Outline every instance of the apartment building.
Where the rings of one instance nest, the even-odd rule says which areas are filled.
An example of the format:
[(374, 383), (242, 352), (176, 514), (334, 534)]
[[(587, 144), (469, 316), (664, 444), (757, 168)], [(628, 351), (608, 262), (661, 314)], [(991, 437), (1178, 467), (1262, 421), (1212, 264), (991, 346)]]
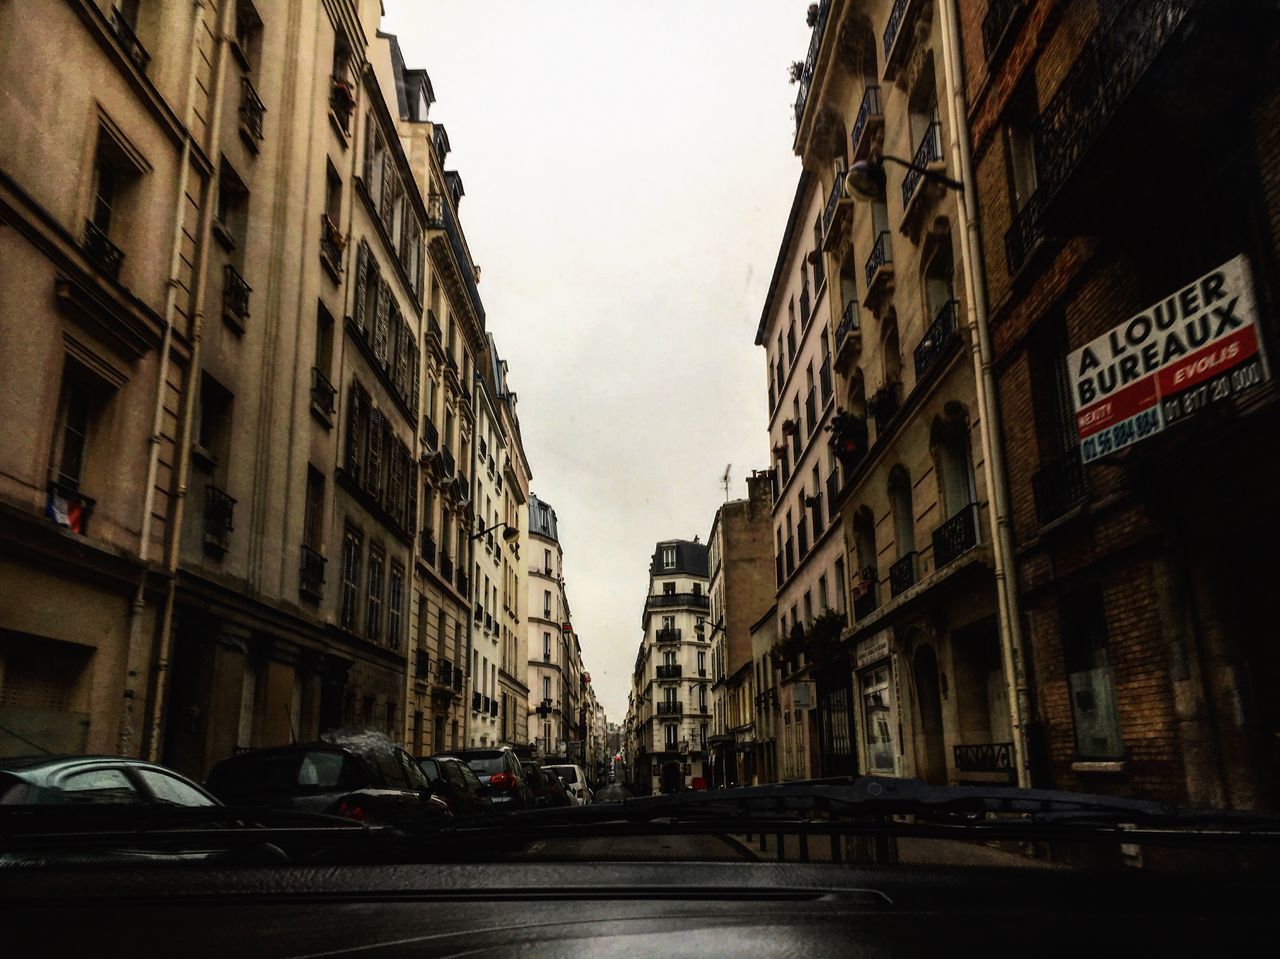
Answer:
[[(841, 461), (841, 484), (830, 498), (843, 516), (853, 615), (830, 654), (831, 694), (857, 727), (856, 767), (868, 773), (917, 776), (933, 783), (1015, 780), (1014, 710), (1007, 630), (1002, 632), (994, 568), (989, 438), (972, 352), (977, 320), (966, 252), (969, 245), (953, 147), (965, 122), (951, 115), (953, 85), (945, 4), (910, 0), (832, 0), (819, 5), (796, 104), (795, 149), (825, 200), (812, 234), (833, 284), (824, 319), (832, 333), (838, 408), (829, 444)], [(850, 192), (852, 164), (865, 162), (884, 175), (859, 195)], [(854, 745), (841, 727), (833, 740), (849, 751)]]
[[(994, 362), (1007, 443), (1011, 523), (1033, 680), (1032, 773), (1040, 784), (1212, 807), (1275, 809), (1280, 801), (1280, 768), (1275, 761), (1280, 709), (1268, 691), (1278, 677), (1267, 545), (1276, 534), (1280, 462), (1274, 442), (1280, 411), (1266, 355), (1276, 356), (1280, 271), (1275, 225), (1280, 219), (1280, 94), (1275, 73), (1276, 10), (1267, 4), (1216, 5), (1157, 0), (1142, 4), (990, 3), (963, 9), (958, 19), (966, 50), (964, 82), (979, 199)], [(1138, 353), (1148, 329), (1158, 330), (1160, 368), (1117, 392), (1117, 349)], [(1150, 399), (1119, 412), (1145, 382)]]
[(577, 645), (573, 632), (563, 582), (563, 555), (560, 546), (556, 512), (549, 503), (530, 493), (526, 510), (528, 530), (528, 612), (526, 623), (529, 701), (528, 729), (535, 757), (559, 756), (570, 737), (569, 731), (576, 718), (572, 711), (576, 696), (571, 684), (576, 681), (573, 662)]
[(0, 105), (0, 404), (0, 713), (0, 754), (61, 753), (155, 754), (159, 669), (172, 602), (182, 508), (176, 467), (191, 388), (195, 331), (206, 308), (216, 317), (219, 289), (207, 290), (199, 261), (207, 241), (216, 195), (217, 124), (213, 118), (238, 107), (211, 83), (213, 64), (225, 58), (216, 9), (181, 5), (149, 6), (135, 17), (106, 3), (40, 0), (0, 6), (0, 51), (5, 95)]
[(750, 784), (756, 777), (753, 703), (755, 694), (750, 627), (773, 605), (776, 586), (771, 565), (772, 541), (772, 474), (767, 470), (753, 472), (747, 479), (747, 498), (724, 503), (716, 512), (708, 539), (709, 585), (709, 617), (711, 636), (712, 714), (709, 748), (711, 755), (711, 786)]
[(635, 775), (638, 788), (645, 793), (672, 793), (691, 786), (694, 779), (710, 779), (709, 743), (711, 716), (710, 636), (706, 621), (709, 611), (708, 547), (696, 539), (659, 541), (650, 562), (649, 587), (642, 616), (644, 636), (638, 650), (632, 681), (635, 728)]
[[(820, 675), (803, 651), (804, 632), (825, 614), (844, 615), (848, 585), (842, 519), (837, 506), (843, 476), (829, 437), (836, 406), (831, 335), (827, 321), (834, 284), (822, 255), (820, 230), (825, 199), (820, 178), (807, 169), (800, 175), (754, 342), (765, 349), (768, 376), (769, 436), (775, 483), (773, 511), (776, 599), (775, 659), (783, 673), (780, 685), (783, 730), (780, 753), (782, 779), (805, 779), (820, 771), (849, 769), (848, 737), (851, 721), (847, 700), (848, 674)], [(820, 705), (815, 694), (815, 682), (822, 686)]]

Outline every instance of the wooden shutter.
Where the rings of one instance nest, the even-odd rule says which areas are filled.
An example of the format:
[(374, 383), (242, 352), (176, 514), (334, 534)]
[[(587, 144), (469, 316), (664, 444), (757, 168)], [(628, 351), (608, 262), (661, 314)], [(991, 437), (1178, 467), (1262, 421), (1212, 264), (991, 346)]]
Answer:
[(378, 294), (377, 315), (373, 333), (373, 351), (376, 359), (385, 367), (387, 363), (389, 311), (391, 307), (391, 291), (385, 280), (378, 278)]
[(364, 167), (364, 177), (367, 189), (372, 191), (374, 187), (371, 181), (373, 174), (373, 160), (375, 140), (378, 134), (376, 121), (373, 112), (367, 113), (366, 124)]
[(358, 384), (353, 382), (350, 388), (347, 415), (347, 461), (346, 468), (353, 478), (358, 479), (360, 475), (362, 430), (361, 425), (367, 404), (366, 398)]
[(376, 409), (371, 409), (369, 416), (369, 429), (367, 447), (367, 461), (365, 489), (377, 497), (381, 487), (383, 452), (383, 442), (384, 418), (381, 412)]
[(415, 421), (419, 410), (420, 402), (421, 372), (420, 363), (420, 350), (417, 343), (413, 341), (413, 335), (410, 329), (409, 334), (411, 340), (409, 346), (410, 405)]
[(419, 528), (418, 519), (418, 501), (420, 480), (418, 464), (414, 461), (412, 453), (406, 450), (407, 462), (407, 494), (405, 527), (412, 533), (416, 534)]
[(390, 153), (389, 150), (384, 170), (383, 185), (381, 197), (381, 217), (387, 233), (394, 243), (394, 238), (392, 233), (394, 222), (394, 210), (398, 185), (397, 175), (390, 165)]
[(352, 312), (353, 321), (357, 329), (363, 333), (365, 329), (365, 306), (367, 279), (367, 273), (371, 257), (370, 251), (366, 242), (362, 239), (358, 248), (356, 281), (355, 290), (355, 301)]

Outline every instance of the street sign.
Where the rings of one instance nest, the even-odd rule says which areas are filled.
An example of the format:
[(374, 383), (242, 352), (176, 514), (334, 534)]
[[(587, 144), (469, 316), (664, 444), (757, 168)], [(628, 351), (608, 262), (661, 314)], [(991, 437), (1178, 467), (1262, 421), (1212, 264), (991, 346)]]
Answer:
[(1072, 353), (1066, 360), (1083, 461), (1087, 463), (1162, 432), (1167, 426), (1211, 404), (1230, 399), (1262, 385), (1270, 376), (1255, 323), (1257, 310), (1246, 256), (1242, 253)]

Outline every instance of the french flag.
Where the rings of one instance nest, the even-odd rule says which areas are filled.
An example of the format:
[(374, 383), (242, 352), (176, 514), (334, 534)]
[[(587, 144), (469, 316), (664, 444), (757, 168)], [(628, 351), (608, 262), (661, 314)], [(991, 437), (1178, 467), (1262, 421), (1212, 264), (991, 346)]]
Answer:
[(82, 533), (84, 516), (82, 503), (69, 500), (55, 491), (49, 491), (46, 509), (46, 513), (48, 517), (54, 524), (65, 527), (76, 533)]

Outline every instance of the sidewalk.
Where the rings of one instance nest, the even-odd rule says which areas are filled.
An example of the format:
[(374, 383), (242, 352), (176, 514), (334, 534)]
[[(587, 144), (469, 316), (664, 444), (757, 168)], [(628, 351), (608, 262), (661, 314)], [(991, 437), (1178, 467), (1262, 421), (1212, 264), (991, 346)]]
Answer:
[(808, 836), (767, 834), (762, 838), (760, 834), (736, 834), (725, 837), (741, 847), (745, 853), (763, 861), (830, 863), (850, 863), (856, 865), (924, 865), (1014, 868), (1066, 868), (1060, 864), (1049, 863), (1003, 848), (997, 848), (978, 841), (970, 842), (947, 839), (896, 837), (834, 837), (823, 835)]

